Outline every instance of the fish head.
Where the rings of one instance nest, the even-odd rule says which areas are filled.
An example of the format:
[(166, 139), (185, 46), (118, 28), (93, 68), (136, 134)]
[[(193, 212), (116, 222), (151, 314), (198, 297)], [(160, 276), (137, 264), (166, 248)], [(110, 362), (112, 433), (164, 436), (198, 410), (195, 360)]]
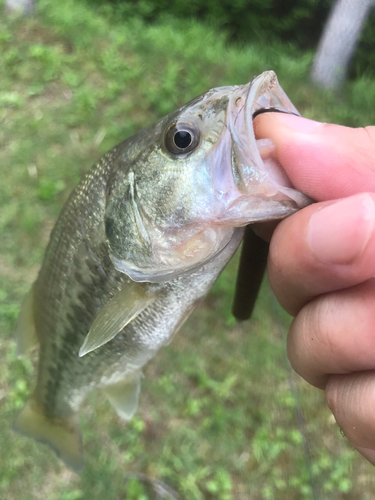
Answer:
[(255, 222), (284, 218), (312, 201), (294, 189), (281, 167), (266, 153), (271, 147), (268, 140), (256, 141), (253, 126), (253, 116), (267, 109), (299, 114), (281, 88), (273, 71), (267, 71), (246, 85), (215, 88), (196, 98), (155, 124), (139, 132), (122, 144), (107, 187), (107, 203), (105, 215), (105, 228), (112, 261), (116, 268), (136, 281), (163, 282), (191, 272), (213, 258), (224, 249), (231, 239), (236, 228)]

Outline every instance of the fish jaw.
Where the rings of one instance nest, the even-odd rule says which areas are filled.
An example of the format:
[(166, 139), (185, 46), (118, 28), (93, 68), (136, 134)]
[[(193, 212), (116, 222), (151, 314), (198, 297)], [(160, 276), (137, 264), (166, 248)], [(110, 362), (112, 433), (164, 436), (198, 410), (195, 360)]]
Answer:
[(254, 117), (258, 112), (271, 111), (282, 112), (300, 116), (298, 112), (281, 87), (274, 72), (268, 71), (259, 76), (233, 94), (228, 106), (227, 119), (227, 128), (229, 132), (222, 140), (215, 152), (215, 172), (213, 176), (215, 180), (215, 189), (224, 204), (220, 217), (216, 223), (234, 226), (242, 226), (252, 223), (283, 218), (310, 204), (312, 200), (293, 188), (283, 169), (270, 154), (273, 148), (272, 141), (268, 140), (256, 141), (253, 124)]

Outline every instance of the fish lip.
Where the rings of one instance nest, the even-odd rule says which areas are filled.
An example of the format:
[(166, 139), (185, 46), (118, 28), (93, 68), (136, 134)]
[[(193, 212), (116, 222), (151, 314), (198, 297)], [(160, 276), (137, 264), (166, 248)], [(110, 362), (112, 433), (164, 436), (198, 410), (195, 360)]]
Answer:
[(263, 112), (275, 111), (278, 112), (283, 112), (300, 116), (300, 114), (297, 109), (292, 103), (280, 85), (275, 72), (271, 70), (262, 73), (251, 81), (247, 99), (250, 100), (252, 117)]
[(250, 143), (250, 147), (257, 165), (262, 166), (263, 162), (260, 153), (256, 144), (255, 134), (253, 125), (255, 117), (262, 113), (271, 112), (276, 112), (301, 116), (297, 109), (292, 103), (280, 85), (276, 73), (271, 70), (262, 73), (251, 81), (244, 106), (244, 122), (246, 133)]
[[(285, 174), (286, 184), (280, 183), (275, 172), (282, 172), (282, 167), (277, 164), (270, 165), (262, 159), (258, 148), (254, 130), (254, 118), (261, 113), (272, 112), (277, 112), (301, 116), (281, 87), (274, 71), (266, 71), (234, 93), (229, 104), (227, 123), (230, 131), (232, 146), (232, 171), (235, 188), (227, 198), (227, 209), (235, 205), (236, 200), (245, 196), (258, 197), (258, 195), (265, 198), (284, 200), (291, 200), (298, 209), (310, 204), (312, 200), (293, 188), (292, 184)], [(240, 98), (242, 102), (242, 106), (237, 105)]]

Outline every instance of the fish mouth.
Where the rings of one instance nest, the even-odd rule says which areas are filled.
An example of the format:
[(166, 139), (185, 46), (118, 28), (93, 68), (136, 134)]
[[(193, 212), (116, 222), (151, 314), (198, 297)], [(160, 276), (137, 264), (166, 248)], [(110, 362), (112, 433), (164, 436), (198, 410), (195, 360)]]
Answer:
[(284, 170), (275, 158), (273, 142), (269, 139), (256, 140), (254, 130), (254, 118), (264, 112), (279, 112), (300, 116), (299, 112), (291, 102), (279, 84), (276, 74), (272, 71), (267, 71), (255, 78), (248, 84), (236, 90), (231, 98), (228, 108), (227, 125), (230, 132), (231, 152), (231, 183), (226, 176), (225, 182), (232, 187), (227, 191), (226, 208), (223, 223), (233, 222), (237, 225), (245, 225), (249, 223), (283, 218), (310, 204), (312, 200), (294, 188)]

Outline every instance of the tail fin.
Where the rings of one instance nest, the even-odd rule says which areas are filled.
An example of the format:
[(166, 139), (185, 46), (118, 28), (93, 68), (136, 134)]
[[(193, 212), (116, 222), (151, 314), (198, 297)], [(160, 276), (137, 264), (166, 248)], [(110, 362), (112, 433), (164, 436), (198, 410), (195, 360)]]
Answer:
[(82, 440), (78, 420), (78, 416), (75, 414), (68, 419), (51, 418), (45, 414), (37, 401), (32, 395), (16, 419), (13, 426), (13, 430), (25, 436), (44, 443), (48, 444), (67, 466), (78, 473), (83, 467), (83, 461)]

